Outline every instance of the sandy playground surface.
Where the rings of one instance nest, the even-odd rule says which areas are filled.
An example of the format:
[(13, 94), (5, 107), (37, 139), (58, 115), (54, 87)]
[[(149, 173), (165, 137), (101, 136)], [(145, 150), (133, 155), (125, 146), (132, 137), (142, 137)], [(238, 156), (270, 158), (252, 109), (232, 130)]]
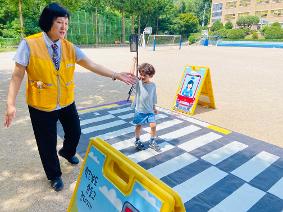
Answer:
[[(184, 46), (180, 51), (175, 47), (171, 47), (157, 48), (155, 52), (150, 49), (140, 49), (139, 54), (139, 63), (148, 62), (153, 64), (157, 70), (153, 80), (157, 83), (158, 101), (158, 105), (169, 109), (172, 105), (185, 65), (208, 66), (211, 72), (212, 83), (216, 105), (216, 109), (208, 109), (197, 107), (194, 117), (203, 121), (222, 127), (283, 147), (282, 132), (283, 134), (283, 73), (283, 49), (246, 48), (242, 47), (204, 47), (200, 46), (190, 47)], [(128, 48), (119, 48), (117, 49), (85, 49), (84, 51), (98, 62), (109, 66), (118, 70), (128, 70), (131, 57), (136, 53), (130, 53)]]
[[(146, 62), (152, 63), (156, 69), (156, 74), (153, 78), (157, 85), (158, 101), (158, 105), (169, 109), (172, 105), (185, 65), (208, 66), (211, 71), (212, 84), (217, 109), (208, 109), (197, 107), (194, 117), (203, 121), (225, 128), (283, 147), (282, 133), (283, 131), (283, 74), (283, 49), (248, 48), (244, 47), (221, 47), (185, 46), (180, 50), (176, 47), (165, 47), (161, 48), (157, 46), (156, 52), (151, 50), (153, 48), (139, 49), (139, 63)], [(128, 71), (133, 57), (136, 53), (131, 53), (128, 48), (103, 48), (99, 49), (82, 49), (88, 56), (99, 63), (119, 71)], [(12, 70), (13, 62), (11, 59), (14, 53), (0, 53), (1, 63), (1, 69)], [(85, 106), (81, 100), (77, 94), (77, 102), (78, 106)], [(89, 85), (79, 92), (89, 92)], [(108, 95), (106, 90), (102, 90), (103, 94), (96, 94), (101, 96)], [(78, 72), (84, 72), (86, 71), (77, 65)], [(81, 85), (86, 83), (78, 81), (77, 88), (81, 88)], [(98, 102), (90, 101), (90, 103), (105, 103), (103, 100)]]
[[(211, 69), (212, 83), (217, 109), (197, 108), (196, 113), (193, 117), (212, 124), (216, 125), (283, 147), (282, 135), (283, 119), (283, 73), (283, 49), (240, 48), (232, 47), (189, 47), (185, 46), (179, 51), (177, 47), (158, 48), (154, 53), (151, 49), (140, 49), (140, 62), (148, 62), (153, 64), (157, 70), (153, 80), (157, 83), (158, 105), (167, 108), (172, 106), (177, 88), (185, 65), (207, 66)], [(17, 99), (17, 116), (11, 128), (5, 130), (2, 126), (8, 84), (14, 64), (12, 60), (15, 52), (0, 53), (0, 125), (0, 139), (1, 143), (0, 154), (0, 207), (2, 211), (66, 211), (79, 173), (79, 166), (70, 166), (66, 161), (61, 160), (65, 189), (61, 192), (57, 193), (50, 189), (41, 165), (34, 138), (25, 101), (23, 84)], [(130, 87), (118, 82), (113, 82), (109, 79), (98, 77), (78, 66), (75, 77), (76, 85), (76, 102), (78, 107), (87, 107), (126, 99)], [(130, 53), (129, 48), (106, 48), (102, 49), (82, 49), (88, 56), (97, 62), (119, 71), (128, 71), (130, 67), (134, 53)], [(62, 140), (58, 143), (62, 145)]]

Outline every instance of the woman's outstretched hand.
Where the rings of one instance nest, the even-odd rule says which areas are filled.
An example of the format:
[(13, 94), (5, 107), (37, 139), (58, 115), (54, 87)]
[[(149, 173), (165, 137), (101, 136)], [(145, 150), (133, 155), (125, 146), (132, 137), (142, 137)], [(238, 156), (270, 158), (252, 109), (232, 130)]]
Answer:
[(131, 85), (135, 84), (137, 80), (137, 78), (134, 74), (126, 72), (120, 72), (119, 74), (118, 72), (116, 78), (121, 81), (127, 83), (125, 84)]

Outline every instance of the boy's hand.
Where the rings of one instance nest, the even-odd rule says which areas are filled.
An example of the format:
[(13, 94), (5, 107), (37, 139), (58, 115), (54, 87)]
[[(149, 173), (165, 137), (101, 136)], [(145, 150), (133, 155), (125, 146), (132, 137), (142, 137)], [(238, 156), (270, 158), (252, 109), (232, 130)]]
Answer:
[(136, 67), (137, 61), (137, 57), (133, 57), (133, 61), (130, 71), (131, 74), (135, 74)]
[(133, 57), (133, 63), (136, 64), (137, 62), (137, 57)]

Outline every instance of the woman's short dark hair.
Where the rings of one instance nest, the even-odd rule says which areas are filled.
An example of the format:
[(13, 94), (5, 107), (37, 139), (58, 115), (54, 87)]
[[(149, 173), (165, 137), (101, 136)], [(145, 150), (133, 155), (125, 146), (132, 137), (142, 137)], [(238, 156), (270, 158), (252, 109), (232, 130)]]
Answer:
[(140, 74), (143, 74), (148, 75), (152, 77), (155, 73), (155, 69), (154, 68), (151, 64), (145, 63), (141, 64), (139, 67), (138, 65), (138, 70)]
[(50, 3), (44, 8), (40, 16), (39, 21), (39, 25), (41, 29), (45, 32), (51, 31), (50, 30), (51, 28), (54, 20), (59, 17), (70, 17), (70, 15), (67, 9), (63, 8), (62, 6), (57, 3)]

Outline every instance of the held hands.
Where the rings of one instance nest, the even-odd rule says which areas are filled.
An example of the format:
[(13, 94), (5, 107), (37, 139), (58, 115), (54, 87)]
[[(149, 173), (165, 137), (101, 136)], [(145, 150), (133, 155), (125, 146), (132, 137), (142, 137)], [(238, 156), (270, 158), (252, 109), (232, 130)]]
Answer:
[(7, 105), (7, 107), (4, 120), (4, 127), (8, 127), (7, 128), (11, 125), (12, 121), (15, 117), (16, 113), (16, 107), (13, 105)]
[(117, 79), (121, 81), (127, 83), (125, 84), (131, 85), (135, 84), (137, 80), (137, 78), (134, 74), (125, 72), (120, 72), (122, 73), (117, 73), (116, 76)]

